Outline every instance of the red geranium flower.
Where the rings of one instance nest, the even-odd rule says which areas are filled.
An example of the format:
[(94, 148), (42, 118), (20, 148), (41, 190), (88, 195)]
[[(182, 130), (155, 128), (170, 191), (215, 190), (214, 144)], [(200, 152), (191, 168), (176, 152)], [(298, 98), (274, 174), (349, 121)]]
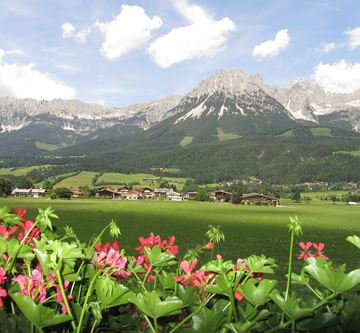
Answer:
[(314, 257), (314, 254), (310, 251), (308, 250), (312, 247), (313, 243), (312, 242), (308, 242), (305, 244), (304, 242), (300, 242), (299, 245), (299, 246), (303, 251), (298, 255), (297, 259), (302, 260), (309, 259), (307, 258)]
[(7, 292), (6, 289), (2, 288), (0, 288), (0, 307), (3, 307), (3, 299), (1, 298), (5, 298), (7, 296)]
[(325, 244), (320, 242), (321, 243), (313, 243), (313, 246), (316, 251), (316, 256), (317, 258), (321, 258), (326, 260), (330, 259), (323, 253), (324, 246), (325, 248)]
[(5, 227), (7, 226), (1, 225), (0, 228), (0, 234), (2, 234), (3, 235), (5, 239), (7, 239), (19, 229), (19, 227), (18, 226), (14, 226), (9, 230)]

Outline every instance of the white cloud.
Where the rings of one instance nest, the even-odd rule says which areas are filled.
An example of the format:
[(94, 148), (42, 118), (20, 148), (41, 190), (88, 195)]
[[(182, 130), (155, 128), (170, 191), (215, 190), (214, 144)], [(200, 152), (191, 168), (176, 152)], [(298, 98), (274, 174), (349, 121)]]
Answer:
[(105, 38), (101, 48), (101, 51), (104, 56), (109, 59), (114, 59), (144, 46), (150, 40), (152, 33), (162, 25), (162, 21), (158, 16), (150, 17), (146, 14), (144, 8), (137, 6), (122, 5), (121, 8), (120, 14), (111, 21), (107, 22), (96, 22), (96, 25), (104, 35)]
[(289, 34), (287, 29), (282, 29), (276, 33), (276, 35), (274, 39), (268, 40), (259, 44), (255, 46), (252, 52), (252, 55), (260, 60), (264, 58), (277, 56), (278, 54), (289, 46), (290, 38)]
[(76, 28), (70, 22), (66, 22), (61, 26), (62, 32), (62, 37), (64, 38), (68, 38), (72, 37), (75, 33), (76, 32)]
[(347, 35), (348, 35), (348, 39), (347, 43), (346, 43), (350, 50), (355, 50), (359, 45), (360, 47), (360, 27), (358, 27), (353, 29), (349, 29), (343, 33)]
[(324, 64), (321, 62), (315, 67), (314, 72), (312, 76), (315, 81), (327, 91), (331, 92), (348, 93), (353, 92), (360, 89), (360, 63), (355, 63), (347, 62), (344, 58), (338, 62), (330, 64)]
[(56, 68), (70, 72), (81, 72), (83, 70), (82, 67), (75, 65), (68, 64), (64, 63), (61, 63), (56, 65)]
[(329, 53), (335, 49), (336, 47), (336, 43), (334, 42), (330, 42), (326, 43), (321, 43), (320, 48), (316, 50), (320, 53), (328, 54)]
[(40, 100), (44, 99), (48, 100), (56, 98), (73, 99), (76, 95), (76, 90), (68, 86), (64, 83), (48, 73), (43, 73), (37, 70), (34, 64), (21, 65), (19, 64), (3, 62), (0, 58), (0, 96), (8, 96), (18, 98), (34, 98)]
[(80, 30), (77, 30), (74, 25), (69, 22), (65, 22), (61, 27), (62, 31), (62, 37), (65, 38), (72, 38), (78, 43), (85, 43), (89, 34), (91, 33), (91, 28), (87, 27)]
[(186, 60), (213, 56), (225, 48), (230, 33), (236, 30), (235, 24), (230, 19), (226, 17), (218, 21), (211, 18), (204, 9), (197, 5), (190, 4), (185, 0), (173, 0), (174, 5), (181, 15), (185, 17), (193, 23), (187, 26), (172, 29), (169, 33), (160, 37), (153, 42), (148, 49), (148, 52), (156, 63), (162, 68), (166, 68)]
[(172, 2), (175, 7), (178, 11), (179, 12), (191, 22), (194, 23), (211, 19), (211, 18), (207, 12), (200, 6), (195, 4), (190, 4), (188, 0), (172, 0)]
[(6, 56), (8, 55), (17, 56), (23, 56), (25, 54), (23, 50), (19, 49), (7, 50), (0, 49), (0, 60)]

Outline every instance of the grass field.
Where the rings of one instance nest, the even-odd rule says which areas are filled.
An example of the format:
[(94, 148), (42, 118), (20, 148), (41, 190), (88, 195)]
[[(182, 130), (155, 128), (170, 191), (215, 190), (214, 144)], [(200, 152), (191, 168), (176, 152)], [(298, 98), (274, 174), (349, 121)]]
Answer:
[(92, 187), (92, 179), (96, 176), (96, 172), (83, 171), (77, 175), (70, 177), (64, 179), (58, 183), (53, 187), (57, 188), (61, 187), (72, 188), (78, 188), (79, 186), (83, 186), (88, 185), (86, 186)]
[[(61, 218), (54, 224), (60, 228), (68, 224), (73, 227), (81, 240), (88, 240), (92, 234), (99, 232), (113, 217), (118, 223), (122, 232), (120, 242), (126, 249), (131, 251), (136, 244), (138, 236), (145, 235), (152, 231), (163, 236), (175, 235), (183, 252), (201, 242), (209, 224), (220, 225), (226, 237), (226, 241), (218, 251), (225, 256), (234, 259), (252, 254), (263, 254), (274, 257), (279, 265), (276, 273), (283, 276), (286, 270), (287, 254), (289, 239), (287, 228), (290, 216), (298, 215), (303, 224), (304, 235), (297, 240), (320, 242), (326, 243), (326, 254), (336, 263), (348, 263), (350, 268), (359, 264), (359, 257), (354, 248), (344, 240), (349, 235), (360, 234), (360, 206), (350, 206), (339, 204), (333, 204), (316, 200), (310, 204), (293, 204), (289, 201), (282, 201), (283, 207), (238, 206), (227, 204), (189, 202), (129, 201), (71, 199), (73, 200), (23, 199), (9, 198), (11, 199), (0, 199), (0, 206), (17, 207), (23, 207), (28, 209), (31, 217), (35, 216), (36, 208), (52, 206)], [(295, 253), (299, 252), (297, 247)]]
[(180, 190), (182, 189), (187, 179), (186, 178), (166, 177), (159, 177), (149, 174), (140, 174), (142, 173), (134, 174), (112, 173), (104, 173), (98, 180), (96, 184), (97, 185), (105, 184), (112, 187), (119, 187), (119, 184), (123, 184), (138, 183), (138, 185), (133, 185), (136, 186), (144, 187), (148, 186), (153, 187), (159, 187), (160, 183), (166, 181), (172, 184), (176, 185), (177, 189)]
[(334, 195), (335, 195), (340, 198), (343, 195), (348, 193), (350, 191), (342, 190), (332, 190), (330, 191), (323, 191), (305, 192), (304, 192), (300, 194), (304, 197), (316, 198), (320, 199), (322, 197), (330, 197)]
[(34, 166), (19, 168), (0, 168), (0, 176), (6, 175), (19, 176), (25, 176), (30, 172), (37, 169), (42, 168), (47, 169), (45, 168), (50, 168), (53, 166), (49, 165), (44, 165), (40, 166)]

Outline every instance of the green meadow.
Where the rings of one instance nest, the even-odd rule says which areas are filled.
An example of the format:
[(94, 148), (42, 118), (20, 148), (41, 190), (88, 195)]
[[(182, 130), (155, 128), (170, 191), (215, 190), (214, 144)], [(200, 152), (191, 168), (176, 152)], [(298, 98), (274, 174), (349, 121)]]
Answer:
[[(359, 258), (351, 245), (344, 240), (347, 236), (355, 234), (360, 235), (360, 206), (351, 206), (314, 200), (309, 204), (295, 204), (290, 201), (282, 201), (282, 207), (247, 206), (217, 203), (148, 201), (117, 201), (109, 199), (81, 199), (61, 200), (8, 198), (0, 200), (0, 206), (5, 206), (13, 208), (20, 207), (27, 208), (32, 219), (36, 214), (37, 208), (52, 206), (60, 218), (53, 222), (60, 232), (65, 225), (71, 225), (81, 240), (86, 241), (94, 234), (100, 231), (112, 218), (116, 220), (122, 231), (120, 242), (126, 250), (131, 252), (136, 245), (138, 237), (142, 235), (146, 236), (152, 231), (160, 234), (163, 238), (171, 234), (176, 236), (182, 253), (204, 241), (204, 235), (209, 225), (220, 225), (226, 237), (226, 242), (222, 244), (217, 251), (225, 257), (235, 259), (245, 257), (251, 254), (263, 254), (276, 258), (278, 265), (277, 274), (285, 274), (289, 240), (287, 228), (289, 221), (289, 216), (298, 216), (302, 222), (304, 234), (296, 241), (305, 241), (322, 242), (326, 244), (325, 253), (337, 264), (347, 262), (351, 268), (359, 264)], [(298, 253), (297, 247), (294, 253)]]

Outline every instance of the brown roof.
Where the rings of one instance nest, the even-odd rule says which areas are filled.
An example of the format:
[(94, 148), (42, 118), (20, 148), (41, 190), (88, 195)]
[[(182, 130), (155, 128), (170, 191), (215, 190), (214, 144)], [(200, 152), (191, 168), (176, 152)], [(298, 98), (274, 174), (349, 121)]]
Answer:
[(280, 199), (272, 196), (271, 196), (258, 193), (251, 193), (247, 194), (243, 194), (242, 193), (241, 198), (247, 199), (248, 198), (258, 197), (258, 196), (274, 200), (278, 200)]

